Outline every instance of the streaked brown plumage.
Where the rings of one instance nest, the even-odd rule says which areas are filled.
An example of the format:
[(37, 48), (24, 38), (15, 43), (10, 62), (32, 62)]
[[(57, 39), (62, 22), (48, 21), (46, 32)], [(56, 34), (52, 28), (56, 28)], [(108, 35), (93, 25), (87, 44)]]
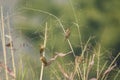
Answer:
[(13, 42), (10, 42), (5, 45), (8, 47), (13, 47)]
[(45, 66), (47, 66), (48, 63), (45, 57), (43, 56), (41, 56), (40, 59), (44, 65)]
[(40, 54), (42, 57), (45, 47), (44, 49), (44, 45), (41, 45), (40, 48)]
[(70, 34), (71, 33), (69, 28), (67, 28), (65, 32), (65, 40), (69, 38)]

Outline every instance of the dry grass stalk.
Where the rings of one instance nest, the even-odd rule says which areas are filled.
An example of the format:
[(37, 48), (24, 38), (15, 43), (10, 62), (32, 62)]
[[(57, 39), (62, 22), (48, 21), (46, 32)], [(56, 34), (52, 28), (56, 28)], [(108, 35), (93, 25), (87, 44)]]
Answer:
[[(4, 23), (3, 12), (2, 5), (1, 8), (1, 30), (2, 28), (1, 33), (2, 45), (3, 49), (4, 61), (6, 67), (7, 65), (7, 60), (6, 53), (5, 40), (5, 36), (4, 27)], [(8, 80), (7, 68), (5, 68), (6, 70), (5, 69), (6, 80)]]
[(58, 66), (60, 70), (63, 75), (67, 80), (71, 80), (69, 75), (67, 75), (69, 74), (65, 72), (65, 71), (59, 63)]
[(75, 62), (74, 71), (69, 74), (66, 72), (64, 70), (59, 63), (58, 66), (60, 70), (64, 77), (68, 80), (74, 80), (74, 78), (78, 69), (79, 65), (83, 60), (84, 59), (80, 56), (76, 56), (75, 58)]
[(9, 19), (9, 16), (7, 16), (8, 20), (7, 19), (7, 24), (9, 32), (9, 37), (10, 35), (9, 39), (9, 43), (5, 46), (9, 46), (11, 51), (12, 63), (13, 70), (16, 77), (16, 69), (15, 65), (14, 54), (13, 45), (12, 36), (10, 31), (11, 31)]
[(56, 55), (55, 55), (48, 61), (48, 65), (49, 65), (54, 61), (58, 58), (56, 57), (63, 57), (73, 52), (71, 51), (65, 54), (66, 53), (58, 53), (57, 51)]
[(86, 75), (86, 80), (88, 79), (89, 73), (92, 68), (94, 64), (95, 53), (94, 55), (93, 53), (92, 60), (89, 62)]
[[(45, 35), (43, 49), (44, 47), (43, 51), (40, 51), (40, 57), (45, 57), (45, 51), (47, 40), (47, 22), (46, 24), (45, 31)], [(44, 67), (44, 63), (42, 63), (40, 76), (40, 80), (42, 80)], [(40, 48), (40, 50), (41, 50), (41, 49)], [(42, 54), (42, 55), (41, 56), (41, 54)]]
[(104, 73), (104, 75), (105, 75), (111, 72), (117, 65), (115, 63), (113, 66), (109, 67), (108, 68)]
[(81, 56), (76, 56), (75, 59), (75, 65), (78, 65), (85, 59)]
[(59, 63), (58, 66), (61, 72), (66, 79), (67, 80), (74, 80), (75, 73), (74, 75), (73, 71), (71, 74), (69, 74), (66, 72), (65, 71)]

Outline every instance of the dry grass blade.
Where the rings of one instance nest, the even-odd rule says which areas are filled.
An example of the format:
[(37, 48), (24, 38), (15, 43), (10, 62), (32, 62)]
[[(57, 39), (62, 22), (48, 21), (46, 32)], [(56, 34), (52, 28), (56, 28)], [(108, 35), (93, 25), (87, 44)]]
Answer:
[(104, 73), (104, 75), (105, 75), (111, 72), (116, 66), (116, 64), (114, 64), (114, 65), (108, 68)]
[(43, 66), (47, 66), (51, 64), (51, 63), (57, 59), (57, 57), (63, 57), (73, 52), (71, 51), (65, 54), (66, 53), (58, 53), (57, 51), (56, 55), (54, 55), (51, 59), (47, 61), (48, 60), (44, 57), (46, 56), (40, 56), (40, 58), (41, 62), (45, 65)]
[(89, 63), (87, 70), (86, 76), (86, 80), (87, 80), (89, 75), (90, 71), (92, 68), (94, 64), (94, 62), (95, 54), (93, 54), (92, 58)]
[(59, 63), (58, 66), (60, 70), (63, 75), (67, 80), (71, 80), (69, 76), (65, 71)]
[(65, 54), (66, 53), (58, 53), (57, 51), (56, 55), (55, 55), (48, 61), (48, 65), (49, 65), (54, 61), (58, 58), (56, 57), (63, 57), (73, 52), (71, 51)]
[(93, 53), (92, 61), (88, 64), (91, 66), (95, 65), (94, 64), (95, 53), (94, 55)]
[(16, 69), (14, 56), (13, 45), (12, 37), (11, 32), (10, 22), (9, 19), (9, 15), (7, 15), (8, 21), (7, 19), (7, 24), (9, 32), (9, 43), (5, 46), (10, 47), (11, 51), (12, 63), (13, 71), (16, 77)]

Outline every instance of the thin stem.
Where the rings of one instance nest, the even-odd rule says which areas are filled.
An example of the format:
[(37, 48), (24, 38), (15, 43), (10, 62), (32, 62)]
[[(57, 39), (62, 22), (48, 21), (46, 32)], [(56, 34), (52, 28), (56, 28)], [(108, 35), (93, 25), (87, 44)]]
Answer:
[[(107, 69), (111, 68), (112, 66), (120, 55), (120, 53), (118, 53), (118, 54), (114, 59)], [(106, 80), (106, 78), (108, 75), (109, 74), (106, 75), (105, 73), (102, 78), (102, 80), (105, 78)]]
[(89, 42), (91, 39), (91, 38), (90, 36), (84, 47), (81, 55), (83, 57), (86, 50)]
[(117, 80), (117, 76), (118, 77), (120, 73), (120, 69), (115, 76), (114, 79), (115, 80)]
[(9, 32), (9, 37), (10, 35), (9, 41), (11, 45), (10, 47), (11, 51), (12, 61), (12, 65), (15, 78), (16, 76), (16, 69), (15, 65), (14, 54), (13, 48), (12, 44), (13, 46), (12, 41), (12, 36), (10, 32), (11, 31), (10, 27), (9, 16), (7, 16), (8, 19), (7, 22), (8, 20), (7, 24)]
[(71, 0), (69, 0), (71, 8), (73, 12), (73, 14), (75, 18), (76, 23), (78, 23), (78, 20), (76, 15), (75, 10), (74, 8)]
[[(45, 33), (44, 44), (44, 48), (46, 47), (47, 39), (47, 24), (46, 22)], [(41, 69), (40, 80), (42, 80), (44, 67), (44, 63), (42, 63)], [(44, 49), (43, 55), (44, 57), (45, 55), (45, 51)]]
[(98, 49), (98, 50), (97, 54), (98, 52), (97, 57), (97, 80), (99, 76), (100, 63), (100, 54), (101, 46), (99, 44)]
[(101, 76), (103, 71), (105, 68), (108, 62), (106, 61), (101, 69), (97, 78), (97, 80), (99, 80), (101, 77), (101, 80), (102, 80)]
[(2, 5), (1, 8), (1, 20), (2, 24), (1, 22), (2, 32), (1, 30), (2, 37), (1, 35), (2, 39), (3, 52), (4, 57), (5, 69), (6, 80), (8, 80), (7, 67), (7, 60), (6, 53), (5, 40), (5, 36), (4, 27), (4, 23), (3, 12)]
[(78, 28), (78, 33), (80, 42), (81, 48), (83, 51), (82, 39), (82, 37), (80, 31), (80, 27), (77, 23), (73, 23), (75, 26), (76, 24), (77, 30)]
[(120, 55), (120, 51), (118, 54), (114, 59), (108, 68), (109, 68), (113, 65)]
[(82, 80), (83, 80), (83, 76), (82, 71), (80, 68), (81, 67), (78, 67), (78, 71)]
[(71, 0), (69, 0), (70, 5), (73, 12), (73, 13), (76, 23), (73, 23), (76, 25), (78, 29), (78, 36), (79, 34), (81, 48), (83, 49), (82, 44), (82, 40), (80, 30), (80, 25), (79, 27), (77, 16), (73, 5)]

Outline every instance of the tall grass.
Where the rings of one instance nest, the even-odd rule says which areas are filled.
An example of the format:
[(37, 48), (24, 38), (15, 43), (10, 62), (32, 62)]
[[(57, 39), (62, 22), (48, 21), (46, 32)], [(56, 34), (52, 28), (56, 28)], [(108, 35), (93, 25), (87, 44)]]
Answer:
[[(55, 80), (106, 80), (109, 78), (109, 74), (116, 68), (116, 61), (117, 59), (120, 55), (120, 53), (118, 53), (118, 54), (110, 64), (109, 65), (107, 60), (103, 64), (102, 57), (103, 53), (101, 49), (102, 46), (98, 43), (100, 45), (94, 46), (90, 46), (91, 43), (89, 42), (94, 38), (92, 37), (91, 37), (83, 44), (81, 37), (80, 30), (76, 16), (74, 12), (74, 15), (76, 19), (76, 23), (74, 23), (76, 26), (77, 27), (79, 36), (77, 37), (80, 37), (80, 45), (82, 49), (82, 51), (79, 56), (76, 56), (75, 52), (69, 38), (68, 38), (66, 43), (69, 45), (70, 49), (72, 52), (73, 61), (69, 58), (68, 64), (63, 61), (67, 59), (65, 58), (70, 55), (64, 55), (68, 53), (63, 53), (62, 51), (57, 54), (57, 58), (56, 55), (51, 58), (54, 62), (52, 62), (52, 64), (45, 66), (44, 67), (44, 63), (37, 61), (39, 62), (38, 64), (35, 58), (34, 60), (32, 56), (28, 57), (30, 55), (25, 55), (25, 57), (21, 58), (19, 62), (18, 68), (16, 70), (14, 59), (14, 54), (12, 45), (10, 48), (11, 50), (12, 61), (11, 64), (13, 65), (13, 69), (12, 70), (14, 74), (14, 78), (12, 79), (21, 80), (50, 80), (48, 79)], [(1, 6), (1, 34), (3, 50), (4, 57), (5, 71), (5, 75), (6, 80), (10, 80), (9, 79), (8, 73), (9, 75), (10, 73), (7, 69), (7, 62), (5, 40), (4, 24), (3, 11)], [(46, 14), (56, 19), (61, 27), (63, 31), (64, 35), (63, 38), (65, 37), (66, 31), (64, 28), (64, 26), (61, 21), (58, 17), (48, 12), (40, 10), (29, 8), (24, 8), (25, 10), (29, 10), (38, 12)], [(50, 34), (47, 32), (49, 24), (46, 24), (45, 31), (43, 34), (45, 35), (44, 42), (44, 48), (48, 47), (47, 46), (46, 44), (48, 35), (46, 34)], [(115, 80), (116, 80), (120, 72), (120, 69), (113, 78)], [(9, 31), (10, 41), (11, 42), (12, 40), (12, 36)], [(8, 21), (8, 28), (10, 32), (10, 28), (11, 30), (9, 23), (9, 19)], [(45, 49), (43, 52), (44, 54), (42, 55), (43, 57), (48, 58), (45, 56)], [(89, 47), (89, 46), (93, 48), (92, 49), (90, 48)], [(0, 66), (1, 68), (1, 63)], [(73, 10), (74, 11), (74, 7)], [(58, 58), (59, 57), (61, 58)]]
[[(0, 67), (4, 68), (5, 72), (5, 76), (6, 80), (7, 80), (11, 79), (9, 78), (8, 74), (12, 77), (13, 77), (14, 80), (16, 76), (16, 70), (14, 57), (14, 53), (12, 43), (12, 36), (10, 32), (11, 32), (10, 28), (9, 17), (7, 17), (7, 23), (5, 23), (5, 18), (4, 20), (5, 17), (3, 13), (3, 9), (1, 5), (1, 37), (3, 50), (4, 62), (5, 63), (1, 62), (1, 66)], [(11, 54), (12, 60), (11, 65), (12, 63), (12, 69), (14, 70), (10, 70), (8, 66), (9, 66), (7, 63), (7, 55), (6, 44), (9, 48), (10, 47)], [(9, 34), (8, 35), (6, 34), (5, 29), (8, 29), (9, 33), (8, 31)], [(7, 38), (9, 39), (9, 43), (7, 45), (6, 41), (6, 37)], [(7, 27), (9, 28), (4, 28)], [(5, 26), (6, 25), (8, 26)]]

